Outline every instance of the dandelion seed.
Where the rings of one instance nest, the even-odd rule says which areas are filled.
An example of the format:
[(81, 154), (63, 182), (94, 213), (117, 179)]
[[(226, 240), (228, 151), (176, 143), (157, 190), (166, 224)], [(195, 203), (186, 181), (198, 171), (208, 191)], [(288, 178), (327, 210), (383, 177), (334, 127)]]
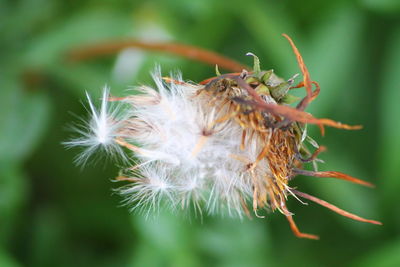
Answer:
[(67, 147), (81, 147), (85, 150), (76, 158), (76, 162), (83, 165), (87, 162), (88, 158), (98, 150), (103, 149), (107, 154), (112, 155), (118, 154), (116, 155), (123, 160), (127, 160), (126, 159), (120, 146), (115, 141), (117, 138), (123, 135), (119, 132), (122, 127), (124, 122), (120, 115), (121, 115), (121, 106), (109, 106), (112, 104), (108, 101), (109, 95), (109, 89), (106, 85), (103, 89), (100, 108), (96, 108), (89, 94), (86, 91), (86, 95), (89, 107), (90, 116), (88, 120), (82, 120), (82, 123), (72, 127), (74, 131), (78, 133), (79, 137), (63, 143)]

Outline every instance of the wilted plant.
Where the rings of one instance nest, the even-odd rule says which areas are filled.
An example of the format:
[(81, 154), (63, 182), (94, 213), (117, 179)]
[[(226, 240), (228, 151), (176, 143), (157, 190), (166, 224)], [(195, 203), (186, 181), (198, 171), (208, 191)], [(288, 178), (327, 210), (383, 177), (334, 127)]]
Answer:
[[(303, 110), (318, 96), (320, 88), (317, 82), (311, 81), (309, 73), (297, 48), (288, 36), (284, 35), (290, 42), (303, 75), (303, 81), (294, 86), (296, 75), (287, 80), (280, 79), (272, 70), (262, 71), (257, 57), (249, 52), (254, 58), (253, 70), (242, 70), (236, 73), (220, 74), (217, 67), (217, 76), (198, 83), (184, 82), (180, 76), (162, 78), (160, 71), (156, 70), (153, 76), (157, 89), (146, 86), (136, 88), (139, 93), (123, 97), (111, 97), (108, 89), (104, 88), (100, 109), (96, 108), (89, 95), (90, 118), (83, 127), (75, 129), (81, 136), (65, 143), (69, 147), (81, 146), (85, 148), (77, 159), (81, 163), (86, 162), (89, 156), (98, 149), (121, 158), (126, 166), (115, 180), (130, 182), (119, 189), (127, 204), (148, 213), (159, 207), (161, 203), (168, 203), (171, 208), (189, 209), (191, 204), (199, 214), (204, 210), (210, 213), (227, 212), (231, 215), (251, 215), (251, 209), (258, 218), (258, 209), (278, 210), (286, 216), (295, 235), (304, 238), (319, 239), (315, 235), (300, 233), (285, 202), (290, 195), (301, 201), (299, 197), (315, 202), (351, 219), (376, 224), (382, 224), (377, 221), (365, 219), (340, 209), (324, 201), (290, 187), (289, 182), (298, 175), (337, 178), (367, 186), (372, 184), (339, 172), (329, 171), (316, 171), (317, 155), (325, 149), (307, 135), (306, 124), (316, 124), (324, 134), (324, 125), (344, 129), (359, 129), (361, 126), (351, 126), (327, 119), (318, 119)], [(136, 43), (130, 45), (175, 52), (182, 55), (189, 51), (186, 46), (161, 44), (155, 45)], [(238, 70), (241, 66), (211, 53), (208, 62), (224, 63), (227, 68)], [(306, 96), (301, 100), (289, 94), (290, 90), (302, 87), (306, 88)], [(303, 163), (314, 163), (314, 172), (302, 169)], [(208, 52), (192, 49), (204, 61)], [(300, 100), (295, 108), (288, 106)], [(315, 148), (315, 153), (308, 150), (310, 145)]]

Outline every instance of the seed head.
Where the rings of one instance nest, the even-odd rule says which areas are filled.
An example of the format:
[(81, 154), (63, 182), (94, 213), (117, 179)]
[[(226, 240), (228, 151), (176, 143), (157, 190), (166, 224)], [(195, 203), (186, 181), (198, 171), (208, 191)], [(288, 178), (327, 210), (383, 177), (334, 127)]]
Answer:
[[(220, 74), (197, 84), (183, 81), (180, 75), (162, 78), (159, 68), (154, 72), (153, 77), (156, 87), (142, 86), (135, 89), (138, 93), (119, 98), (111, 97), (106, 86), (98, 110), (88, 94), (90, 117), (84, 126), (75, 128), (81, 136), (65, 143), (68, 147), (81, 146), (85, 148), (77, 160), (85, 162), (91, 154), (99, 148), (124, 159), (125, 166), (116, 180), (128, 182), (118, 190), (125, 198), (125, 203), (147, 214), (159, 208), (162, 202), (172, 209), (189, 209), (191, 205), (200, 213), (227, 213), (233, 216), (251, 216), (251, 209), (258, 218), (260, 210), (279, 211), (286, 216), (295, 235), (299, 237), (317, 239), (316, 235), (304, 234), (299, 231), (286, 204), (288, 196), (293, 196), (300, 201), (299, 197), (316, 202), (342, 215), (357, 220), (377, 224), (381, 222), (365, 219), (344, 211), (324, 201), (292, 188), (289, 183), (297, 174), (319, 177), (333, 177), (368, 186), (372, 184), (339, 172), (317, 172), (316, 167), (319, 153), (325, 150), (307, 135), (306, 124), (318, 124), (323, 134), (324, 125), (347, 129), (358, 129), (358, 126), (351, 126), (326, 119), (317, 119), (303, 110), (317, 97), (320, 89), (317, 83), (311, 80), (302, 58), (290, 38), (285, 36), (290, 42), (297, 57), (304, 80), (297, 85), (293, 86), (296, 75), (287, 80), (278, 77), (272, 70), (262, 71), (257, 57), (251, 53), (247, 54), (254, 57), (254, 70), (237, 73)], [(295, 98), (288, 94), (290, 89), (305, 87), (308, 94), (293, 108), (289, 106)], [(303, 163), (313, 163), (314, 171), (303, 170)], [(309, 150), (310, 145), (317, 149), (313, 153)]]

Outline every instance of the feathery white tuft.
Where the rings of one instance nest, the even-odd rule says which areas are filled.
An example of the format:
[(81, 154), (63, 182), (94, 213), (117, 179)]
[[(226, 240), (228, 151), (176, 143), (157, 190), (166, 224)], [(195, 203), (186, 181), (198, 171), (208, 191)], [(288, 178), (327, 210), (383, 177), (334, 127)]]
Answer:
[[(127, 96), (115, 104), (130, 106), (125, 109), (118, 107), (110, 109), (107, 102), (108, 89), (104, 90), (100, 110), (96, 109), (88, 95), (91, 117), (85, 130), (78, 130), (82, 137), (65, 143), (69, 146), (82, 146), (86, 148), (79, 160), (85, 161), (91, 153), (101, 146), (109, 153), (117, 152), (122, 156), (120, 144), (132, 152), (130, 159), (136, 162), (136, 166), (125, 169), (123, 178), (132, 182), (118, 191), (126, 197), (124, 201), (135, 209), (146, 211), (157, 209), (161, 202), (166, 203), (173, 210), (179, 208), (187, 209), (191, 206), (201, 214), (203, 208), (209, 213), (219, 213), (224, 210), (230, 215), (243, 215), (243, 203), (252, 198), (252, 186), (254, 182), (265, 183), (264, 179), (256, 182), (247, 169), (248, 164), (255, 161), (262, 148), (257, 139), (249, 139), (244, 150), (240, 149), (242, 129), (235, 121), (229, 120), (216, 124), (214, 122), (226, 114), (226, 108), (219, 109), (209, 103), (209, 98), (198, 94), (202, 86), (181, 82), (180, 77), (174, 79), (179, 83), (164, 83), (158, 70), (153, 77), (158, 90), (145, 86), (137, 88), (139, 94)], [(269, 173), (268, 162), (264, 161), (253, 172)], [(263, 177), (261, 174), (254, 177)]]
[(76, 158), (76, 162), (83, 165), (87, 162), (88, 158), (98, 150), (103, 149), (108, 154), (112, 155), (117, 154), (121, 159), (126, 160), (123, 151), (117, 143), (115, 142), (116, 138), (121, 137), (120, 130), (124, 123), (122, 113), (121, 106), (113, 105), (108, 101), (109, 95), (109, 89), (106, 85), (103, 89), (101, 100), (99, 108), (96, 108), (89, 94), (86, 91), (86, 95), (89, 107), (90, 117), (86, 120), (82, 120), (81, 124), (73, 126), (73, 130), (79, 134), (80, 136), (64, 143), (62, 143), (68, 147), (83, 147), (83, 152)]

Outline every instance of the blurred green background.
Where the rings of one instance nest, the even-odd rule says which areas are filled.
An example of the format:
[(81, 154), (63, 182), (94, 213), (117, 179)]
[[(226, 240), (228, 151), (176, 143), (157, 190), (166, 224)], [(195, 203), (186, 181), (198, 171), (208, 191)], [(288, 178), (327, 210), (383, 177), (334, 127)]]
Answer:
[[(323, 1), (317, 0), (246, 1), (186, 0), (144, 1), (109, 1), (1, 0), (0, 5), (0, 266), (400, 266), (400, 129), (400, 0)], [(166, 54), (129, 50), (110, 56), (79, 62), (69, 62), (64, 55), (71, 49), (103, 41), (134, 38), (153, 41), (172, 41), (194, 45), (218, 52), (249, 65), (253, 62), (245, 53), (251, 51), (259, 56), (264, 69), (272, 69), (286, 79), (299, 72), (291, 47), (280, 33), (287, 33), (293, 38), (302, 53), (313, 79), (321, 83), (322, 90), (318, 100), (312, 103), (309, 110), (317, 117), (328, 117), (351, 124), (363, 124), (362, 131), (347, 131), (328, 128), (326, 137), (321, 137), (315, 126), (309, 127), (320, 144), (328, 146), (328, 151), (321, 156), (326, 162), (320, 169), (341, 171), (375, 183), (378, 187), (373, 190), (341, 181), (300, 177), (292, 183), (300, 189), (367, 218), (381, 220), (385, 225), (381, 227), (352, 221), (312, 203), (305, 207), (291, 197), (289, 204), (300, 230), (322, 236), (320, 241), (301, 240), (294, 237), (284, 217), (278, 213), (268, 215), (266, 219), (241, 220), (207, 215), (202, 220), (193, 216), (164, 213), (148, 220), (120, 205), (121, 198), (111, 190), (119, 185), (110, 181), (119, 172), (112, 162), (102, 159), (82, 169), (72, 163), (77, 150), (67, 150), (60, 144), (69, 138), (68, 124), (77, 120), (73, 114), (84, 116), (84, 90), (98, 97), (104, 84), (111, 85), (113, 95), (124, 95), (129, 86), (152, 82), (149, 73), (158, 62), (165, 74), (172, 70), (182, 69), (185, 79), (199, 81), (214, 75), (214, 67)]]

